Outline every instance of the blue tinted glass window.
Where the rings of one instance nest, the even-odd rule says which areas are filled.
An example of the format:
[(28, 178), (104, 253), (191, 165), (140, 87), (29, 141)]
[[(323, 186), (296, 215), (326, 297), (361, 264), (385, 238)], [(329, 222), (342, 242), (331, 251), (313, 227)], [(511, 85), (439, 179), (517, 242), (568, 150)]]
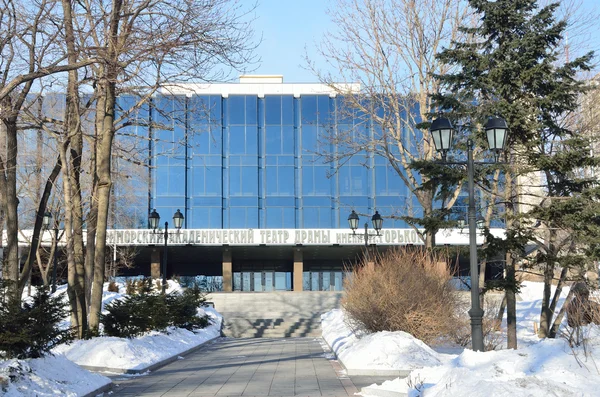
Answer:
[(316, 123), (317, 119), (317, 97), (313, 95), (305, 95), (301, 97), (301, 120), (303, 125), (309, 123), (307, 124)]
[(246, 207), (231, 207), (230, 211), (229, 228), (246, 228)]
[(254, 167), (242, 167), (242, 184), (243, 190), (242, 195), (258, 195), (258, 169)]
[(254, 126), (246, 126), (246, 154), (252, 154), (256, 155), (258, 152), (258, 127)]
[(328, 124), (333, 121), (330, 116), (329, 105), (330, 98), (327, 96), (318, 96), (318, 103), (317, 108), (319, 123), (323, 125), (324, 124)]
[(228, 111), (229, 123), (232, 124), (245, 124), (246, 117), (245, 116), (246, 109), (245, 104), (245, 96), (230, 96), (227, 100), (229, 113)]
[(230, 175), (229, 180), (229, 192), (231, 196), (238, 195), (242, 195), (241, 172), (241, 167), (230, 167), (229, 171)]
[(284, 126), (282, 129), (282, 154), (294, 154), (295, 144), (294, 128), (291, 126)]
[(230, 126), (229, 129), (230, 136), (229, 138), (230, 154), (246, 154), (246, 136), (245, 126)]
[(278, 191), (280, 195), (294, 195), (294, 168), (290, 166), (279, 166), (278, 173)]
[(256, 125), (257, 123), (257, 103), (258, 99), (257, 96), (253, 95), (249, 95), (245, 97), (246, 99), (246, 124), (249, 125)]
[(277, 124), (281, 124), (281, 96), (265, 96), (265, 108), (266, 124), (269, 125)]
[(282, 96), (282, 125), (294, 125), (294, 99), (292, 95)]
[(317, 141), (318, 137), (317, 132), (317, 126), (305, 125), (302, 128), (302, 148), (304, 154), (308, 154), (312, 151), (314, 152), (317, 148)]
[(350, 196), (355, 195), (366, 195), (368, 191), (367, 175), (367, 171), (366, 167), (360, 166), (345, 166), (340, 168), (338, 172), (339, 182), (339, 190), (341, 195), (346, 195)]
[(280, 154), (282, 150), (282, 132), (280, 126), (267, 126), (265, 135), (266, 143), (266, 154)]

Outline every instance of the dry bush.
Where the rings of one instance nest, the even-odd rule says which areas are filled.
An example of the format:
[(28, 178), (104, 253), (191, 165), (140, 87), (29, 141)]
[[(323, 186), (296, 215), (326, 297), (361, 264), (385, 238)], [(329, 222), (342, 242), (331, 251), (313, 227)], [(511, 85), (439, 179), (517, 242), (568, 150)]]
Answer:
[(352, 277), (346, 278), (344, 308), (357, 323), (353, 325), (370, 332), (385, 331), (404, 331), (427, 343), (433, 343), (451, 332), (456, 322), (456, 308), (458, 304), (458, 296), (449, 283), (452, 276), (446, 262), (421, 249), (407, 248), (391, 250), (377, 258), (375, 266), (371, 268), (364, 264), (354, 269)]
[[(504, 341), (502, 330), (501, 321), (496, 317), (500, 307), (500, 302), (485, 296), (483, 306), (484, 312), (484, 316), (482, 320), (482, 326), (484, 342), (484, 351), (496, 350)], [(462, 301), (456, 309), (457, 313), (456, 321), (454, 327), (448, 335), (451, 341), (463, 347), (467, 347), (471, 345), (472, 337), (471, 322), (468, 313), (470, 306), (470, 302)]]
[(571, 347), (582, 346), (585, 348), (590, 334), (594, 328), (600, 326), (600, 305), (594, 293), (591, 297), (587, 286), (582, 286), (583, 283), (578, 283), (570, 289), (573, 292), (570, 300), (566, 303), (567, 323), (566, 329), (561, 332), (562, 337), (566, 339)]
[(107, 290), (110, 292), (114, 292), (118, 293), (119, 292), (119, 288), (116, 282), (114, 281), (110, 281), (108, 285)]

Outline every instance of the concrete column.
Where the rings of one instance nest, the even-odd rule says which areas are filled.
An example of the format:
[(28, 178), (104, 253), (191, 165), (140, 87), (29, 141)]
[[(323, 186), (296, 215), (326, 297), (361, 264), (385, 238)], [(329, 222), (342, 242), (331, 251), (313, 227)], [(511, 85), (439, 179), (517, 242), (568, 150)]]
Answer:
[(160, 274), (161, 268), (160, 251), (156, 248), (152, 248), (151, 255), (151, 265), (150, 274), (152, 279), (158, 279), (162, 276)]
[(293, 276), (293, 291), (303, 291), (303, 253), (301, 248), (294, 248), (294, 256), (293, 261), (294, 259)]
[(223, 252), (222, 270), (223, 280), (223, 292), (233, 292), (232, 273), (232, 256), (231, 251), (227, 250)]

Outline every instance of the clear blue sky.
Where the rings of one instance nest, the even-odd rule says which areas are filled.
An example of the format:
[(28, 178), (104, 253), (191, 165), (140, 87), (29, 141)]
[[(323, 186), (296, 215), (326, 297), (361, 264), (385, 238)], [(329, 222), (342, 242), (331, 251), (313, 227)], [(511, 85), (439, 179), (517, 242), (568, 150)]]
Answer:
[[(335, 0), (258, 0), (259, 4), (256, 10), (256, 20), (253, 25), (258, 37), (262, 33), (262, 42), (256, 53), (262, 59), (253, 74), (282, 74), (285, 82), (291, 83), (306, 82), (316, 82), (317, 80), (312, 73), (304, 68), (305, 63), (303, 57), (306, 49), (313, 58), (317, 55), (313, 49), (325, 32), (334, 28), (326, 13), (327, 7), (335, 5)], [(581, 2), (584, 15), (597, 14), (600, 8), (600, 0), (573, 0)], [(589, 35), (591, 47), (600, 55), (600, 22)]]

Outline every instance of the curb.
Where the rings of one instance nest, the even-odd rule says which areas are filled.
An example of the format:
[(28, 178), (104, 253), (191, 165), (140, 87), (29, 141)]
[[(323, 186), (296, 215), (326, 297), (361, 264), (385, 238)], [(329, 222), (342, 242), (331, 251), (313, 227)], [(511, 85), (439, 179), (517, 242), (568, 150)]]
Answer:
[(112, 381), (97, 389), (82, 396), (80, 397), (94, 397), (98, 395), (108, 391), (112, 389), (114, 385), (112, 382)]
[[(335, 356), (337, 360), (346, 372), (347, 376), (390, 376), (406, 378), (413, 370), (382, 369), (348, 369), (344, 362), (340, 359), (335, 351), (325, 338), (321, 337)], [(394, 396), (402, 396), (405, 394), (397, 394)], [(387, 397), (385, 396), (379, 396), (382, 397)]]
[(406, 393), (389, 390), (375, 388), (371, 388), (370, 386), (366, 387), (363, 387), (360, 392), (364, 395), (376, 397), (406, 397), (409, 395)]
[[(152, 371), (163, 366), (173, 362), (177, 360), (179, 356), (184, 356), (193, 352), (199, 349), (209, 343), (214, 341), (221, 336), (217, 336), (215, 337), (175, 355), (171, 357), (167, 358), (163, 360), (140, 369), (128, 369), (118, 368), (102, 367), (81, 365), (79, 366), (83, 368), (93, 372), (104, 373), (127, 374), (140, 374), (144, 373), (148, 371)], [(93, 395), (91, 393), (85, 396)]]

